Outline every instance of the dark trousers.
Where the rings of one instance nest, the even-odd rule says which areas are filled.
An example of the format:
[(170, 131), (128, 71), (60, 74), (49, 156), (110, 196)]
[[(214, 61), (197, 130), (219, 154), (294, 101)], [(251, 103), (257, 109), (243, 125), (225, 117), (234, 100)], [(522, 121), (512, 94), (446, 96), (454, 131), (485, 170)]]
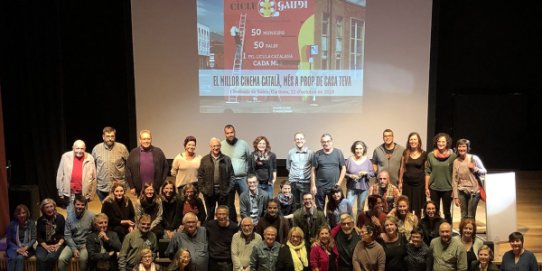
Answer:
[(36, 264), (37, 270), (53, 270), (56, 263), (57, 262), (60, 255), (65, 246), (63, 245), (56, 251), (49, 253), (40, 245), (39, 244), (36, 250)]
[(435, 202), (436, 203), (438, 208), (439, 208), (441, 200), (442, 200), (443, 210), (444, 217), (447, 222), (452, 225), (451, 205), (452, 201), (452, 191), (438, 191), (430, 189), (430, 192), (431, 200)]
[(207, 270), (214, 271), (233, 271), (233, 265), (231, 261), (226, 261), (218, 260), (210, 258), (209, 261), (209, 269)]
[(295, 203), (300, 205), (301, 207), (302, 203), (302, 198), (303, 194), (311, 192), (310, 191), (310, 183), (301, 183), (297, 181), (298, 182), (291, 182), (291, 191), (294, 198)]
[[(213, 220), (215, 216), (215, 210), (218, 202), (218, 205), (227, 205), (228, 203), (228, 197), (217, 195), (210, 196), (204, 195), (204, 199), (207, 212), (207, 221)], [(231, 216), (232, 211), (230, 210), (229, 212)], [(229, 209), (231, 209), (230, 206)]]

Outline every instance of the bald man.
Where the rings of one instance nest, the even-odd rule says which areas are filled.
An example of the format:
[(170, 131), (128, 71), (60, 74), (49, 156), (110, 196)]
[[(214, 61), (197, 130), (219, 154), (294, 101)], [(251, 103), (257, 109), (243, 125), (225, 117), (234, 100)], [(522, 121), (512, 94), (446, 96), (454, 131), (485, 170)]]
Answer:
[(209, 143), (210, 153), (203, 157), (201, 160), (200, 168), (198, 170), (198, 190), (203, 194), (208, 216), (207, 217), (207, 221), (213, 220), (217, 203), (220, 205), (228, 205), (228, 197), (235, 180), (235, 176), (231, 160), (228, 156), (221, 153), (221, 141), (217, 138), (211, 138)]
[(56, 184), (59, 197), (63, 203), (68, 204), (72, 202), (76, 195), (82, 195), (88, 200), (92, 200), (95, 194), (96, 176), (96, 171), (94, 159), (89, 153), (85, 152), (86, 148), (85, 142), (81, 140), (77, 140), (73, 143), (72, 150), (63, 154), (60, 161), (57, 173)]
[(467, 255), (464, 246), (461, 242), (460, 239), (452, 238), (452, 228), (450, 224), (444, 221), (439, 228), (439, 237), (433, 239), (430, 244), (430, 249), (433, 253), (433, 271), (467, 271)]

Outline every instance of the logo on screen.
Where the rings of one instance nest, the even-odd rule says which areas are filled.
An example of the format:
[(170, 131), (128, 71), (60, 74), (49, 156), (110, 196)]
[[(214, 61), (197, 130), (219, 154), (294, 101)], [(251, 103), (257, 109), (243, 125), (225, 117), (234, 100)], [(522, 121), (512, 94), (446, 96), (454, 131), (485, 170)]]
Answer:
[(281, 14), (275, 9), (275, 1), (269, 0), (260, 0), (259, 3), (260, 8), (259, 9), (259, 14), (263, 17), (277, 17)]

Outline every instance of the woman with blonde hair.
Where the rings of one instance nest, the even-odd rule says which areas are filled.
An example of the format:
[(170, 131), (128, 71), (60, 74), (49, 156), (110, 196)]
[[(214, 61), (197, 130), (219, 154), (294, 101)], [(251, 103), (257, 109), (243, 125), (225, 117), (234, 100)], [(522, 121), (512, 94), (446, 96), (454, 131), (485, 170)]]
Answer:
[(309, 262), (309, 250), (304, 240), (304, 233), (300, 227), (294, 227), (289, 230), (288, 236), (288, 240), (286, 244), (281, 247), (278, 257), (276, 267), (277, 271), (310, 271)]
[(140, 263), (134, 267), (132, 271), (159, 271), (161, 270), (161, 266), (155, 263), (154, 263), (152, 251), (148, 248), (145, 248), (140, 251), (139, 255), (140, 259)]
[(57, 206), (54, 200), (47, 198), (40, 202), (40, 208), (42, 215), (37, 222), (37, 239), (38, 245), (36, 251), (36, 264), (37, 270), (53, 270), (54, 265), (58, 262), (58, 259), (65, 245), (64, 235), (65, 225), (65, 219), (61, 214), (57, 213), (56, 208)]
[(484, 245), (479, 249), (478, 254), (478, 260), (475, 261), (471, 263), (470, 268), (469, 270), (476, 271), (497, 271), (499, 270), (497, 266), (492, 262), (493, 258), (493, 252), (489, 246), (485, 245)]
[(177, 254), (176, 255), (174, 260), (167, 269), (169, 271), (195, 271), (196, 269), (195, 265), (192, 264), (191, 259), (191, 255), (190, 251), (186, 248), (180, 248)]

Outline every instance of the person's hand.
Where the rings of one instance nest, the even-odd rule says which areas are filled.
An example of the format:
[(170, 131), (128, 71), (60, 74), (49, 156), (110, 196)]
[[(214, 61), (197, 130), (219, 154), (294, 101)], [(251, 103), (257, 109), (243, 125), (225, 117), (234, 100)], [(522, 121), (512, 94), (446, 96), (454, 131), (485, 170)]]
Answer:
[(310, 193), (314, 195), (317, 193), (317, 189), (315, 185), (313, 186), (311, 186), (310, 189)]
[(78, 258), (80, 257), (80, 251), (78, 249), (74, 249), (73, 252), (73, 257)]
[(371, 220), (372, 222), (375, 226), (379, 226), (379, 227), (381, 226), (380, 221), (376, 216), (371, 216)]
[(104, 241), (109, 241), (109, 238), (106, 233), (107, 232), (101, 231), (98, 233), (98, 237)]
[(170, 230), (166, 230), (166, 234), (168, 238), (168, 239), (172, 239), (172, 238), (174, 234), (174, 232)]
[(460, 205), (460, 202), (458, 198), (454, 198), (454, 202), (457, 207), (461, 206)]
[(430, 198), (430, 192), (429, 188), (426, 188), (425, 190), (425, 194), (427, 198)]
[(399, 181), (398, 183), (398, 187), (399, 191), (402, 191), (403, 186), (402, 181)]
[(129, 233), (133, 231), (134, 231), (134, 226), (130, 226), (129, 228), (128, 226), (128, 231)]
[(115, 253), (115, 251), (111, 251), (108, 253), (110, 257), (114, 255)]
[(469, 162), (467, 166), (468, 166), (469, 170), (472, 172), (474, 172), (475, 166), (474, 162)]
[(135, 188), (131, 188), (130, 191), (133, 196), (137, 196), (136, 191), (136, 189)]

